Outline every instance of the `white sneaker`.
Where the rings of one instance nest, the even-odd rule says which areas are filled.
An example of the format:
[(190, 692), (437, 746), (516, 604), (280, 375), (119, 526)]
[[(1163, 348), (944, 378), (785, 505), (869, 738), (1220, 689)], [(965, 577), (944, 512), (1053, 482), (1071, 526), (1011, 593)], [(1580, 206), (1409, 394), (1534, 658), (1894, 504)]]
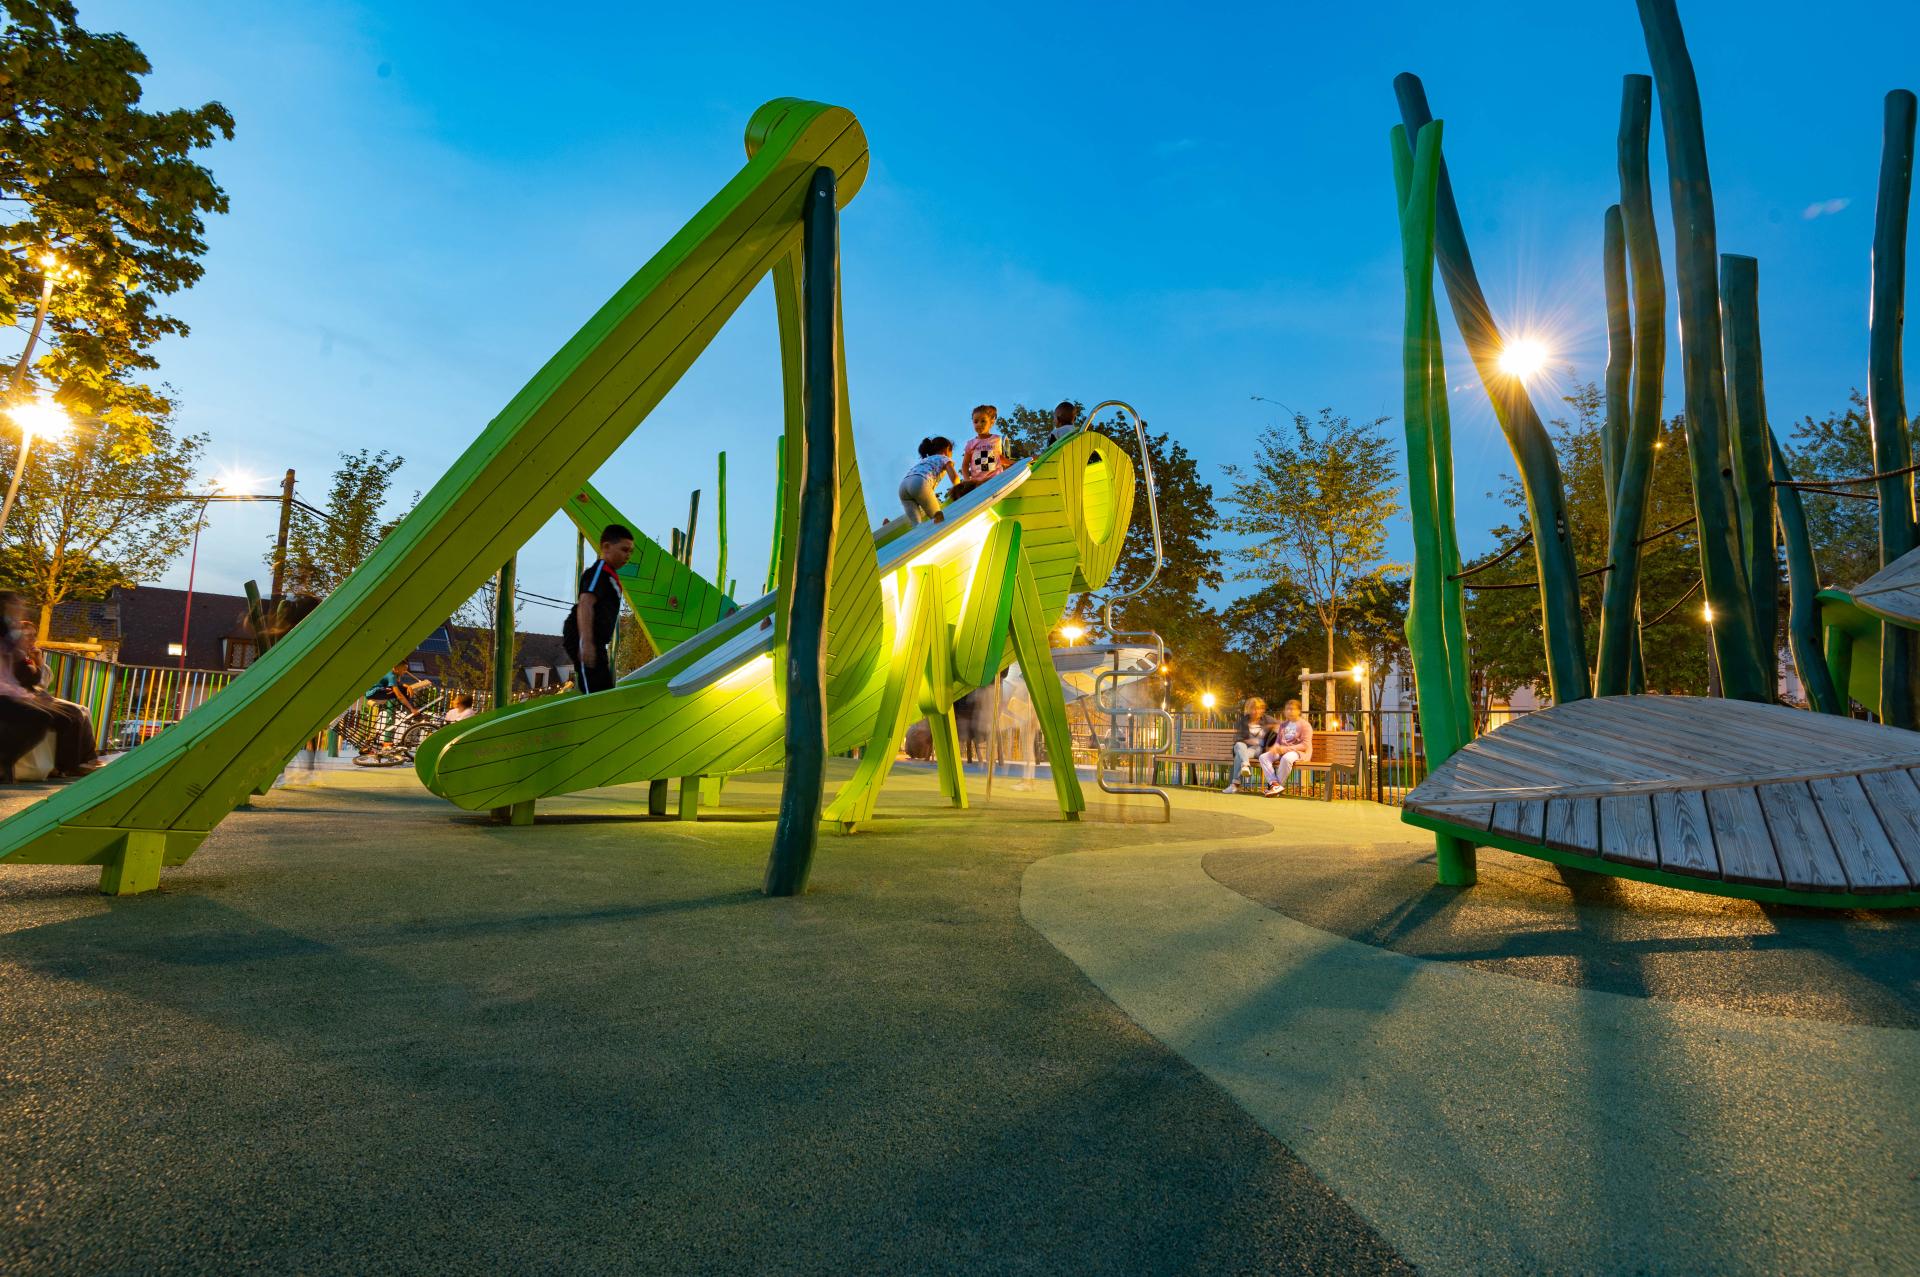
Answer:
[(1284, 785), (1275, 784), (1268, 787), (1265, 791), (1265, 797), (1271, 797), (1278, 796), (1284, 793), (1285, 789)]
[(1222, 791), (1223, 794), (1232, 794), (1240, 792), (1240, 788), (1237, 782), (1230, 782)]

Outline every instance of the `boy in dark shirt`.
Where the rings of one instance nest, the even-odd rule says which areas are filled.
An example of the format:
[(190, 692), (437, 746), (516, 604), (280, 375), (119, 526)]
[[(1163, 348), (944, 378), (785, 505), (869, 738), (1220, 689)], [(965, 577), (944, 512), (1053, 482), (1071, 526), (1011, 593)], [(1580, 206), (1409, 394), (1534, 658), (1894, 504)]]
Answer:
[(622, 525), (610, 524), (602, 532), (599, 544), (600, 558), (584, 572), (580, 579), (575, 607), (570, 611), (563, 628), (563, 646), (578, 672), (577, 680), (583, 694), (612, 688), (614, 681), (610, 649), (616, 632), (621, 597), (616, 578), (618, 571), (628, 563), (634, 548), (633, 533)]

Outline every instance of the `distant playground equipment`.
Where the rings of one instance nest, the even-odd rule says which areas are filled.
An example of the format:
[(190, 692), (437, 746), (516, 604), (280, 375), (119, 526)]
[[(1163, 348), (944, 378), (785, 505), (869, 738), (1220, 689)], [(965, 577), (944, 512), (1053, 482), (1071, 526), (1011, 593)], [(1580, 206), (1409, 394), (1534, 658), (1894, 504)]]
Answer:
[(1135, 471), (1121, 447), (1090, 429), (1061, 440), (950, 506), (944, 523), (869, 529), (854, 451), (839, 319), (838, 209), (857, 193), (869, 168), (865, 133), (847, 110), (786, 98), (763, 105), (747, 126), (747, 165), (532, 378), (357, 572), (220, 694), (127, 757), (0, 822), (0, 862), (99, 864), (107, 893), (145, 892), (314, 735), (493, 575), (509, 634), (514, 554), (560, 508), (589, 524), (601, 514), (589, 479), (676, 383), (760, 280), (772, 274), (781, 345), (785, 413), (778, 550), (767, 595), (743, 608), (650, 544), (627, 585), (662, 654), (607, 693), (511, 704), (496, 678), (496, 708), (423, 741), (415, 765), (430, 787), (461, 805), (529, 818), (538, 797), (624, 780), (682, 777), (681, 810), (696, 811), (701, 786), (684, 780), (787, 762), (767, 889), (779, 895), (803, 889), (821, 816), (826, 749), (865, 748), (859, 766), (825, 813), (848, 829), (869, 818), (905, 725), (924, 711), (936, 723), (943, 785), (956, 806), (967, 802), (950, 717), (954, 698), (1016, 663), (1029, 680), (1061, 812), (1071, 820), (1084, 808), (1047, 636), (1074, 591), (1099, 592), (1112, 574), (1132, 516)]
[[(1435, 832), (1440, 882), (1472, 885), (1476, 845), (1495, 846), (1594, 872), (1770, 902), (1849, 908), (1920, 906), (1920, 732), (1915, 732), (1916, 543), (1914, 477), (1900, 375), (1900, 333), (1915, 122), (1914, 94), (1889, 93), (1872, 268), (1869, 401), (1877, 474), (1833, 484), (1795, 483), (1766, 422), (1754, 259), (1718, 256), (1697, 87), (1673, 0), (1640, 0), (1653, 76), (1626, 76), (1619, 135), (1620, 203), (1606, 210), (1602, 248), (1610, 335), (1602, 452), (1611, 521), (1596, 661), (1589, 669), (1559, 463), (1521, 378), (1500, 368), (1506, 344), (1478, 284), (1424, 88), (1411, 74), (1395, 81), (1404, 123), (1391, 132), (1405, 277), (1405, 421), (1416, 556), (1408, 627), (1428, 777), (1405, 798), (1404, 819)], [(1459, 328), (1514, 452), (1527, 502), (1554, 705), (1472, 738), (1462, 570), (1454, 529), (1452, 460), (1434, 278), (1436, 264)], [(1647, 157), (1652, 95), (1657, 82), (1672, 182), (1688, 439), (1708, 622), (1726, 699), (1642, 695), (1637, 577), (1663, 380), (1666, 298)], [(1820, 590), (1798, 491), (1874, 485), (1881, 508), (1882, 572), (1852, 591)], [(1790, 649), (1815, 714), (1775, 704), (1778, 555), (1788, 563)], [(1845, 717), (1848, 696), (1877, 711), (1884, 726)]]

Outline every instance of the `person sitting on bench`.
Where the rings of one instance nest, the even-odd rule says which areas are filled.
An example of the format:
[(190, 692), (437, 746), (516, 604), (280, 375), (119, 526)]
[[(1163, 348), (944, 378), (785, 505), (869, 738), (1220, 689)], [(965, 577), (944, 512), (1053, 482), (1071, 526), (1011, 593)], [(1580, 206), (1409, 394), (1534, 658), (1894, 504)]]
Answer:
[(1230, 779), (1223, 792), (1230, 794), (1238, 792), (1240, 778), (1273, 737), (1273, 725), (1264, 699), (1256, 696), (1246, 700), (1236, 727), (1236, 738), (1233, 743), (1233, 761)]
[[(84, 745), (77, 725), (59, 706), (65, 704), (36, 689), (39, 666), (24, 655), (33, 649), (21, 640), (29, 631), (24, 598), (10, 591), (0, 591), (0, 780), (13, 781), (15, 766), (50, 733), (54, 739), (53, 777), (81, 776), (99, 764), (91, 759), (91, 726), (87, 723)], [(85, 711), (76, 706), (81, 724), (87, 722)]]
[(1287, 780), (1296, 764), (1312, 760), (1313, 730), (1302, 716), (1300, 701), (1289, 698), (1283, 709), (1284, 719), (1258, 758), (1266, 783), (1266, 796), (1273, 797), (1283, 792)]

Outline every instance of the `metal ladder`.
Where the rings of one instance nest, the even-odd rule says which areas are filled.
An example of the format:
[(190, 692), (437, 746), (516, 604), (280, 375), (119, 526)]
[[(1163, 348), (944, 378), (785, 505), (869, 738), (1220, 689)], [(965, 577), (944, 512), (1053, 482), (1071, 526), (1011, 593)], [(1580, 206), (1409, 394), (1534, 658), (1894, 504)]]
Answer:
[[(1164, 821), (1171, 821), (1171, 801), (1166, 791), (1152, 784), (1135, 784), (1138, 762), (1146, 760), (1150, 780), (1156, 760), (1172, 752), (1174, 729), (1173, 717), (1161, 706), (1118, 705), (1111, 694), (1125, 685), (1161, 679), (1166, 655), (1163, 638), (1152, 631), (1118, 632), (1112, 623), (1115, 604), (1145, 591), (1157, 577), (1164, 560), (1157, 506), (1157, 486), (1142, 420), (1134, 407), (1122, 401), (1109, 399), (1084, 413), (1081, 429), (1087, 428), (1105, 408), (1116, 408), (1132, 420), (1145, 483), (1153, 545), (1153, 566), (1147, 577), (1130, 590), (1104, 598), (1101, 621), (1108, 641), (1093, 648), (1113, 653), (1113, 668), (1097, 672), (1092, 699), (1095, 711), (1107, 717), (1105, 737), (1096, 739), (1095, 775), (1100, 791), (1114, 795), (1150, 795), (1162, 801)], [(1120, 670), (1117, 662), (1122, 646), (1150, 646), (1156, 654), (1151, 670)], [(1108, 772), (1126, 764), (1129, 783), (1116, 783)], [(1139, 727), (1152, 724), (1151, 743), (1144, 742)], [(1124, 639), (1148, 641), (1125, 645)]]

